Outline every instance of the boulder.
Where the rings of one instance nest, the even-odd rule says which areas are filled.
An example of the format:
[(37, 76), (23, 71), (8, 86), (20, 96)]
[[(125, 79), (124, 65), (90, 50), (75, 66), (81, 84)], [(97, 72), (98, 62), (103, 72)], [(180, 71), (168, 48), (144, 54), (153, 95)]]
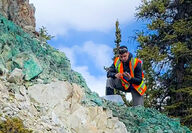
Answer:
[(107, 95), (102, 97), (106, 100), (107, 100), (118, 103), (118, 104), (122, 104), (123, 106), (124, 102), (121, 96), (119, 95)]
[(33, 53), (29, 53), (23, 52), (18, 54), (12, 58), (14, 66), (17, 67), (21, 68), (23, 72), (24, 76), (24, 79), (27, 80), (31, 80), (33, 78), (38, 76), (43, 70), (38, 60)]
[(72, 89), (70, 88), (71, 86), (72, 85), (67, 82), (59, 81), (58, 82), (54, 82), (49, 84), (36, 84), (28, 88), (28, 92), (31, 98), (42, 105), (47, 106), (50, 108), (52, 108), (56, 105), (62, 101), (63, 101), (67, 100), (71, 95), (72, 97)]
[(11, 83), (21, 84), (23, 80), (22, 80), (24, 75), (23, 74), (21, 69), (15, 68), (11, 73), (9, 77), (8, 76), (8, 81)]
[(33, 78), (38, 76), (43, 70), (38, 61), (37, 59), (36, 61), (36, 59), (32, 57), (32, 58), (29, 59), (24, 62), (24, 67), (23, 65), (24, 69), (23, 72), (25, 75), (25, 80), (31, 80)]

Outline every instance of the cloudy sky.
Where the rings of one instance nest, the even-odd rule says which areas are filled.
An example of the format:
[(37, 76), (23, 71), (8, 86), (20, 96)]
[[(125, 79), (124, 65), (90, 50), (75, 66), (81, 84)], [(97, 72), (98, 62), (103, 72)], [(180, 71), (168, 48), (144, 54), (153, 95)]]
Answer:
[(105, 92), (106, 77), (106, 73), (103, 68), (105, 66), (109, 66), (113, 63), (111, 58), (114, 56), (112, 51), (115, 46), (114, 42), (115, 38), (115, 21), (118, 19), (120, 23), (120, 27), (122, 35), (122, 40), (121, 44), (128, 46), (129, 51), (131, 51), (134, 56), (137, 47), (137, 43), (134, 37), (136, 31), (144, 27), (143, 23), (136, 20), (135, 16), (136, 10), (136, 6), (137, 8), (142, 0), (75, 0), (30, 0), (30, 3), (33, 3), (36, 9), (36, 20), (37, 30), (39, 30), (39, 27), (45, 26), (50, 34), (55, 36), (52, 40), (47, 42), (52, 46), (64, 52), (71, 61), (72, 69), (77, 71), (81, 73), (86, 80), (88, 85), (91, 90), (97, 92), (100, 96), (104, 96)]

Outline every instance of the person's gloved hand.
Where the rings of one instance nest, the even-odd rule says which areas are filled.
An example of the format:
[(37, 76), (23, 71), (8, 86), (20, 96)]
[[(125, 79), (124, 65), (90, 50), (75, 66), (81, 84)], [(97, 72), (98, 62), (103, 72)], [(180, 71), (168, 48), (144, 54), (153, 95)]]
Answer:
[(115, 77), (119, 79), (124, 75), (122, 73), (118, 73), (114, 75), (116, 76)]
[(125, 76), (130, 80), (132, 78), (130, 74), (126, 72), (125, 73), (124, 71), (123, 76)]

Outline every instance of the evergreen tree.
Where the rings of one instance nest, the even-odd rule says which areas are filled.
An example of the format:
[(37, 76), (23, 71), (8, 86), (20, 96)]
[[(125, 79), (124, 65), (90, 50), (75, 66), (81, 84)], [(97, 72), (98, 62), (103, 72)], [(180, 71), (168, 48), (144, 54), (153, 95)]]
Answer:
[(138, 8), (137, 17), (140, 19), (146, 20), (147, 24), (148, 31), (143, 31), (138, 34), (139, 48), (137, 54), (143, 61), (143, 67), (145, 72), (145, 76), (148, 88), (148, 92), (146, 94), (146, 98), (147, 106), (152, 106), (162, 111), (166, 111), (170, 115), (176, 117), (180, 117), (183, 124), (188, 125), (192, 129), (192, 67), (192, 0), (143, 0), (142, 5)]
[[(119, 26), (119, 21), (117, 20), (115, 24), (116, 28), (115, 37), (116, 35), (116, 40), (114, 41), (115, 43), (115, 48), (113, 49), (114, 57), (112, 59), (114, 60), (116, 56), (117, 58), (118, 54), (118, 50), (120, 46), (121, 38), (121, 32)], [(107, 72), (109, 69), (109, 67), (104, 66), (104, 68)]]
[(115, 36), (116, 36), (115, 45), (116, 46), (113, 50), (114, 54), (114, 58), (118, 56), (119, 53), (118, 52), (120, 46), (121, 38), (121, 32), (119, 26), (119, 21), (117, 20), (115, 24), (116, 25), (116, 29)]
[(48, 32), (46, 28), (47, 27), (42, 26), (39, 30), (39, 36), (47, 41), (48, 40), (50, 40), (55, 37), (53, 36), (48, 34)]

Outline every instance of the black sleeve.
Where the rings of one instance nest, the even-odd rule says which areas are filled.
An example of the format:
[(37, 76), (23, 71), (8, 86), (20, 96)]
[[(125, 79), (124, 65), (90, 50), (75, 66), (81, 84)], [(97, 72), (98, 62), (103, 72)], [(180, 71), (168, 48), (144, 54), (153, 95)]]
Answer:
[(134, 71), (134, 78), (131, 78), (129, 81), (129, 83), (138, 85), (141, 84), (142, 80), (142, 71), (141, 64), (139, 61)]
[(115, 74), (117, 73), (115, 67), (113, 63), (109, 68), (109, 71), (107, 73), (107, 78), (112, 77), (110, 78), (115, 78)]

